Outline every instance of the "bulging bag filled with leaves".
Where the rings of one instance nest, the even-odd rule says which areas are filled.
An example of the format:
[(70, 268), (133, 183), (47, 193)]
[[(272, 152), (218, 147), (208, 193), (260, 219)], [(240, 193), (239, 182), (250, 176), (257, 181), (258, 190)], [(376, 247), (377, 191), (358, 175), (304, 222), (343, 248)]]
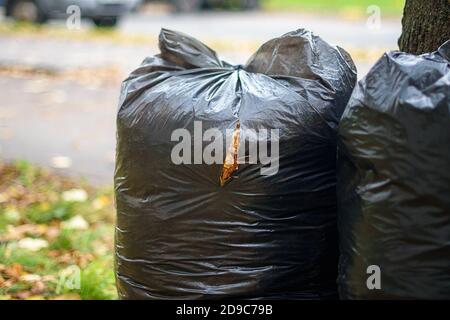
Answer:
[(215, 52), (200, 42), (184, 34), (162, 29), (160, 36), (160, 54), (148, 58), (123, 83), (117, 122), (117, 156), (115, 178), (117, 213), (116, 244), (116, 277), (120, 297), (128, 299), (270, 298), (333, 298), (337, 296), (337, 243), (335, 162), (337, 125), (356, 81), (356, 71), (349, 55), (339, 48), (330, 46), (320, 38), (305, 30), (294, 31), (266, 43), (253, 55), (245, 66), (233, 66), (219, 59)]
[(384, 55), (371, 70), (365, 78), (358, 83), (340, 122), (338, 148), (338, 195), (340, 242), (341, 252), (338, 283), (341, 298), (352, 299), (378, 298), (385, 299), (450, 299), (450, 58), (450, 40), (436, 52), (419, 56), (398, 52), (392, 52)]

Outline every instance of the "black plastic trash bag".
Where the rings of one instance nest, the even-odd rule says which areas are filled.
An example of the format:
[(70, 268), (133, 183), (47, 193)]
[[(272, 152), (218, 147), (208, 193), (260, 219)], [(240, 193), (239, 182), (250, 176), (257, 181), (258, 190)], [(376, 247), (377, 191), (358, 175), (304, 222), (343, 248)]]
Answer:
[[(356, 81), (356, 72), (350, 57), (341, 49), (331, 46), (308, 31), (298, 30), (267, 42), (251, 58), (246, 66), (233, 66), (220, 60), (213, 51), (200, 42), (184, 34), (162, 29), (159, 42), (161, 54), (148, 58), (123, 84), (117, 123), (118, 138), (115, 183), (117, 210), (116, 247), (116, 277), (120, 297), (129, 299), (268, 298), (337, 298), (337, 239), (335, 170), (337, 124)], [(219, 161), (211, 162), (201, 158), (213, 141), (219, 143), (212, 155), (218, 154)], [(230, 143), (222, 143), (220, 137), (200, 139), (213, 131), (227, 137), (231, 135)], [(250, 145), (257, 146), (259, 158), (253, 161)], [(263, 158), (264, 150), (271, 158), (270, 163)], [(188, 147), (178, 150), (181, 143), (188, 143)]]
[(358, 83), (340, 122), (338, 150), (338, 197), (340, 237), (339, 290), (340, 298), (351, 299), (379, 298), (384, 299), (450, 299), (450, 61), (450, 40), (436, 52), (419, 56), (398, 52), (386, 53), (370, 71), (366, 77)]

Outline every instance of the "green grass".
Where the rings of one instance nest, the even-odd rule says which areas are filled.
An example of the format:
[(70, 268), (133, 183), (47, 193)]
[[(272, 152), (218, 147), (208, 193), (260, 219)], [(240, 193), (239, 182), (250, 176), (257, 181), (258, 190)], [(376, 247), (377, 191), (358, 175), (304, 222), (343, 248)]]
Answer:
[(392, 15), (401, 15), (404, 6), (405, 0), (262, 0), (263, 8), (270, 10), (287, 10), (306, 11), (322, 13), (339, 14), (341, 13), (346, 14), (346, 13), (360, 15), (366, 15), (368, 6), (373, 5), (379, 6), (381, 10), (381, 14)]
[(108, 227), (102, 226), (97, 229), (75, 232), (63, 228), (60, 232), (57, 238), (50, 244), (50, 248), (56, 250), (75, 250), (88, 253), (92, 251), (95, 241), (101, 241), (101, 238), (110, 231)]
[(28, 270), (32, 270), (39, 273), (45, 273), (56, 268), (56, 264), (53, 260), (49, 258), (44, 254), (35, 252), (31, 252), (17, 248), (17, 246), (13, 245), (2, 245), (0, 248), (0, 260), (7, 265), (15, 264), (19, 264), (24, 268)]
[(25, 211), (25, 215), (28, 220), (33, 223), (47, 223), (54, 220), (66, 220), (74, 215), (74, 204), (61, 201), (53, 203), (48, 207), (44, 207), (40, 204), (33, 205), (29, 209)]
[(0, 300), (5, 299), (117, 299), (113, 267), (113, 230), (114, 214), (112, 188), (96, 189), (84, 183), (55, 175), (25, 162), (7, 164), (0, 162)]
[(81, 276), (80, 295), (82, 299), (95, 300), (115, 299), (117, 296), (113, 270), (109, 267), (112, 263), (112, 257), (107, 257), (107, 258), (93, 262), (82, 271)]

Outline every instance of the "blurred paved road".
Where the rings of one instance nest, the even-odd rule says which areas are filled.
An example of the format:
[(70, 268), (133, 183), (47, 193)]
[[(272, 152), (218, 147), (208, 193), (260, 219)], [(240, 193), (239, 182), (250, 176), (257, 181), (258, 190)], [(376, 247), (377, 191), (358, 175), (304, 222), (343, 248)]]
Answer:
[(164, 27), (185, 32), (199, 38), (208, 39), (214, 38), (234, 40), (255, 40), (262, 42), (299, 28), (306, 28), (316, 33), (329, 42), (342, 46), (395, 48), (397, 39), (400, 35), (401, 27), (400, 19), (395, 20), (382, 18), (380, 30), (372, 30), (366, 26), (366, 20), (352, 21), (330, 16), (303, 15), (296, 13), (255, 12), (203, 12), (199, 14), (186, 14), (182, 15), (158, 13), (152, 14), (141, 14), (130, 16), (122, 21), (120, 30), (127, 33), (140, 33), (157, 34), (162, 26)]
[[(395, 49), (400, 27), (400, 21), (383, 21), (381, 30), (375, 32), (368, 29), (364, 23), (289, 14), (241, 13), (215, 13), (204, 14), (176, 15), (161, 13), (140, 14), (128, 17), (119, 25), (120, 31), (128, 35), (142, 34), (149, 39), (148, 43), (124, 45), (116, 42), (51, 38), (0, 34), (0, 66), (19, 65), (61, 71), (114, 67), (119, 69), (118, 74), (107, 84), (99, 84), (94, 81), (97, 75), (93, 73), (91, 81), (83, 82), (62, 78), (42, 77), (38, 75), (15, 75), (0, 73), (0, 157), (8, 159), (25, 159), (44, 166), (52, 166), (57, 156), (72, 162), (66, 169), (58, 169), (65, 174), (80, 175), (97, 184), (111, 183), (114, 165), (115, 117), (120, 80), (147, 56), (157, 52), (157, 35), (161, 27), (183, 31), (207, 42), (232, 43), (223, 50), (218, 48), (219, 55), (231, 62), (244, 63), (251, 53), (248, 48), (241, 50), (244, 43), (259, 44), (273, 37), (301, 27), (311, 29), (328, 41), (348, 49), (356, 48), (361, 51)], [(355, 57), (361, 75), (366, 73), (372, 62)], [(85, 22), (82, 28), (91, 28), (89, 22)], [(51, 22), (59, 26), (64, 22)], [(235, 48), (233, 42), (239, 43)]]
[[(23, 64), (47, 68), (66, 69), (84, 67), (98, 67), (114, 65), (120, 66), (127, 73), (140, 63), (144, 57), (157, 52), (157, 35), (162, 27), (182, 31), (213, 45), (218, 43), (223, 44), (216, 48), (220, 56), (231, 63), (244, 64), (254, 50), (265, 41), (295, 29), (302, 28), (310, 29), (332, 44), (339, 45), (349, 51), (358, 53), (354, 58), (362, 76), (368, 71), (369, 63), (360, 57), (361, 53), (394, 49), (401, 30), (400, 20), (382, 20), (380, 30), (372, 30), (366, 26), (366, 21), (347, 21), (338, 18), (281, 13), (245, 12), (202, 12), (204, 13), (180, 15), (167, 13), (151, 13), (130, 15), (121, 22), (118, 29), (122, 34), (132, 36), (140, 35), (143, 42), (124, 45), (116, 42), (74, 40), (78, 31), (67, 31), (67, 38), (61, 39), (28, 36), (0, 35), (0, 65), (9, 64)], [(81, 25), (83, 29), (93, 28), (88, 20)], [(64, 21), (52, 21), (54, 25), (64, 26)]]
[(47, 167), (58, 166), (67, 166), (67, 159), (71, 162), (68, 167), (54, 170), (66, 175), (81, 176), (96, 184), (111, 184), (114, 165), (115, 129), (115, 114), (119, 90), (117, 86), (109, 85), (100, 87), (83, 85), (69, 80), (49, 79), (34, 77), (26, 79), (22, 77), (0, 76), (0, 91), (1, 95), (0, 110), (0, 157), (7, 160), (22, 159)]

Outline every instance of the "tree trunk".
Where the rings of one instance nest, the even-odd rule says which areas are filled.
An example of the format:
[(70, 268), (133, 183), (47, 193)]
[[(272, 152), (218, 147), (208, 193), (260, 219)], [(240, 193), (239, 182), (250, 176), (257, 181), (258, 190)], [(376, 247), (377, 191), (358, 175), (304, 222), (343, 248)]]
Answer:
[(406, 0), (402, 22), (403, 30), (398, 42), (400, 50), (406, 52), (416, 54), (420, 54), (437, 50), (444, 42), (450, 39), (450, 0)]

